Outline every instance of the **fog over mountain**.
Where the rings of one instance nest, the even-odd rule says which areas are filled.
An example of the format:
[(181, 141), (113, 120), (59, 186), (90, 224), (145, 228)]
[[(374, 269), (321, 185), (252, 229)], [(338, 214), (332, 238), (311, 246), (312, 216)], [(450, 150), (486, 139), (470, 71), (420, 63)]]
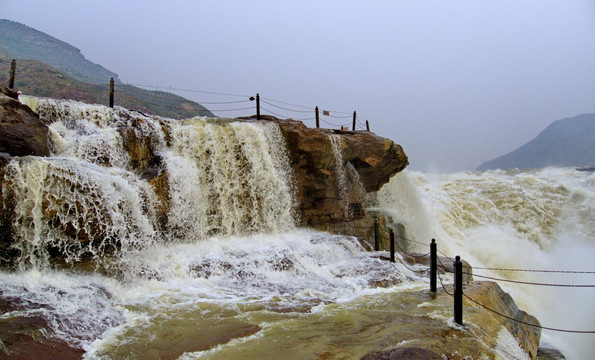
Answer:
[(589, 166), (595, 166), (595, 114), (591, 113), (555, 121), (539, 134), (536, 138), (507, 154), (485, 162), (479, 166), (477, 170), (518, 168), (539, 168), (551, 166), (560, 166), (565, 167), (576, 166), (580, 167)]

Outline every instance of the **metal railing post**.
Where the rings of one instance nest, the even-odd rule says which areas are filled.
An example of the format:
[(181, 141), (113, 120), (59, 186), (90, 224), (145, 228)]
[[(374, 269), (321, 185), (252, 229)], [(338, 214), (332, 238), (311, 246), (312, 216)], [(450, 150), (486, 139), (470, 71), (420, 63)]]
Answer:
[(379, 239), (378, 235), (379, 231), (379, 227), (378, 220), (376, 219), (374, 219), (374, 249), (375, 251), (379, 251), (380, 249)]
[(431, 240), (430, 249), (430, 291), (434, 293), (436, 293), (437, 289), (437, 285), (436, 283), (437, 277), (437, 246), (434, 238)]
[(258, 93), (257, 92), (256, 99), (256, 116), (257, 120), (260, 120), (260, 98)]
[(389, 228), (390, 240), (390, 262), (394, 263), (395, 261), (395, 247), (394, 232), (392, 228)]
[(462, 263), (460, 259), (460, 256), (456, 256), (454, 264), (455, 269), (454, 284), (454, 319), (457, 324), (463, 325), (463, 292), (462, 269)]
[(109, 107), (113, 108), (114, 106), (114, 80), (112, 77), (110, 80), (109, 101)]

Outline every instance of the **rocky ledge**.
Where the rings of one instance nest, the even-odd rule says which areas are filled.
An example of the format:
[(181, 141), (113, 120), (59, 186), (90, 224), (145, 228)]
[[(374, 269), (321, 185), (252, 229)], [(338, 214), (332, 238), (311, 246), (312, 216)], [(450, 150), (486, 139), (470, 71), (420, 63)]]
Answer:
[(13, 156), (24, 156), (29, 155), (46, 156), (50, 154), (48, 136), (48, 127), (40, 120), (38, 115), (25, 105), (21, 104), (15, 91), (0, 85), (0, 153), (7, 153)]

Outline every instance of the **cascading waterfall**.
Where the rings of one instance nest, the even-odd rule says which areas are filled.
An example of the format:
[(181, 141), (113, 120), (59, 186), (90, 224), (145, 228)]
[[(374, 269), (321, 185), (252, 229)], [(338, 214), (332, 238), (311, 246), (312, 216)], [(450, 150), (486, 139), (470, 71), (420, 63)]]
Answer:
[[(542, 170), (524, 171), (515, 170), (505, 171), (468, 172), (444, 175), (432, 175), (408, 171), (396, 175), (378, 194), (379, 207), (391, 214), (397, 222), (405, 223), (408, 238), (415, 242), (411, 245), (423, 253), (428, 251), (416, 242), (428, 243), (431, 238), (436, 238), (439, 250), (451, 256), (458, 255), (475, 267), (530, 269), (593, 271), (592, 260), (595, 255), (595, 221), (595, 174), (568, 169), (547, 168)], [(595, 310), (588, 300), (595, 295), (590, 288), (539, 287), (501, 282), (500, 286), (512, 295), (519, 307), (537, 316), (543, 326), (574, 330), (595, 330)], [(540, 283), (573, 284), (593, 284), (593, 276), (577, 274), (569, 275), (564, 274), (476, 270), (474, 273), (500, 278)], [(595, 350), (590, 335), (566, 334), (543, 330), (543, 341), (550, 342), (563, 349), (568, 358), (588, 358)]]
[[(13, 158), (4, 170), (1, 193), (2, 213), (9, 213), (15, 271), (0, 272), (0, 326), (15, 319), (34, 317), (46, 324), (42, 331), (47, 338), (57, 338), (86, 351), (85, 358), (145, 358), (150, 357), (177, 358), (184, 352), (201, 357), (200, 351), (228, 341), (228, 334), (258, 331), (255, 338), (303, 313), (323, 312), (327, 305), (343, 303), (375, 290), (379, 280), (394, 285), (415, 277), (401, 265), (391, 265), (365, 251), (355, 238), (295, 229), (296, 206), (286, 145), (277, 123), (198, 118), (179, 121), (148, 116), (128, 110), (68, 101), (23, 97), (23, 101), (33, 108), (50, 128), (52, 156), (46, 158), (32, 157)], [(337, 146), (337, 164), (345, 181), (358, 174), (344, 166)], [(261, 329), (245, 325), (245, 317), (263, 316)]]

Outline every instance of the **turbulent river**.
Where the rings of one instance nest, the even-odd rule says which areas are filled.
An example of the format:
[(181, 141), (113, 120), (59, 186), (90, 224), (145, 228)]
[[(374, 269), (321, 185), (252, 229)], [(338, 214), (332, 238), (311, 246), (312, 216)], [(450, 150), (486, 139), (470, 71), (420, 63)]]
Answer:
[[(390, 337), (391, 328), (386, 325), (408, 292), (425, 289), (428, 283), (398, 263), (391, 264), (364, 250), (357, 239), (298, 228), (290, 169), (282, 135), (274, 123), (228, 121), (199, 118), (181, 121), (154, 118), (127, 111), (64, 101), (29, 98), (25, 100), (50, 126), (53, 156), (14, 158), (4, 172), (2, 202), (16, 204), (11, 226), (14, 242), (14, 270), (0, 272), (0, 300), (11, 304), (0, 317), (0, 323), (29, 316), (43, 318), (48, 327), (38, 336), (57, 338), (85, 351), (84, 359), (359, 359)], [(409, 250), (428, 251), (420, 245), (435, 237), (440, 251), (450, 256), (457, 254), (474, 266), (481, 267), (593, 271), (595, 251), (595, 177), (593, 173), (554, 168), (536, 171), (491, 172), (435, 175), (405, 171), (396, 176), (378, 192), (378, 207), (405, 225)], [(594, 290), (582, 288), (541, 288), (501, 282), (521, 308), (537, 316), (544, 326), (590, 330), (595, 328)], [(121, 131), (129, 127), (159, 155), (160, 169), (166, 172), (167, 210), (146, 175), (133, 172), (133, 159)], [(535, 282), (560, 283), (594, 283), (592, 274), (518, 273), (476, 269), (475, 274)], [(569, 335), (544, 331), (544, 339), (578, 358), (595, 352), (591, 335)]]
[[(568, 168), (547, 168), (543, 170), (466, 172), (445, 175), (408, 172), (396, 176), (381, 191), (380, 206), (390, 212), (397, 221), (407, 225), (408, 237), (414, 241), (431, 238), (436, 238), (439, 251), (450, 256), (459, 255), (473, 266), (476, 280), (484, 280), (476, 275), (515, 281), (561, 285), (595, 285), (594, 263), (595, 253), (595, 174)], [(512, 295), (519, 307), (536, 316), (543, 326), (564, 330), (595, 330), (595, 289), (591, 287), (564, 287), (521, 284), (499, 281), (500, 286)], [(595, 353), (594, 335), (542, 330), (542, 343), (550, 343), (561, 349), (568, 359), (590, 359)], [(592, 272), (586, 273), (535, 272), (500, 270), (484, 270), (480, 268)], [(411, 246), (425, 252), (425, 248), (411, 241)]]

